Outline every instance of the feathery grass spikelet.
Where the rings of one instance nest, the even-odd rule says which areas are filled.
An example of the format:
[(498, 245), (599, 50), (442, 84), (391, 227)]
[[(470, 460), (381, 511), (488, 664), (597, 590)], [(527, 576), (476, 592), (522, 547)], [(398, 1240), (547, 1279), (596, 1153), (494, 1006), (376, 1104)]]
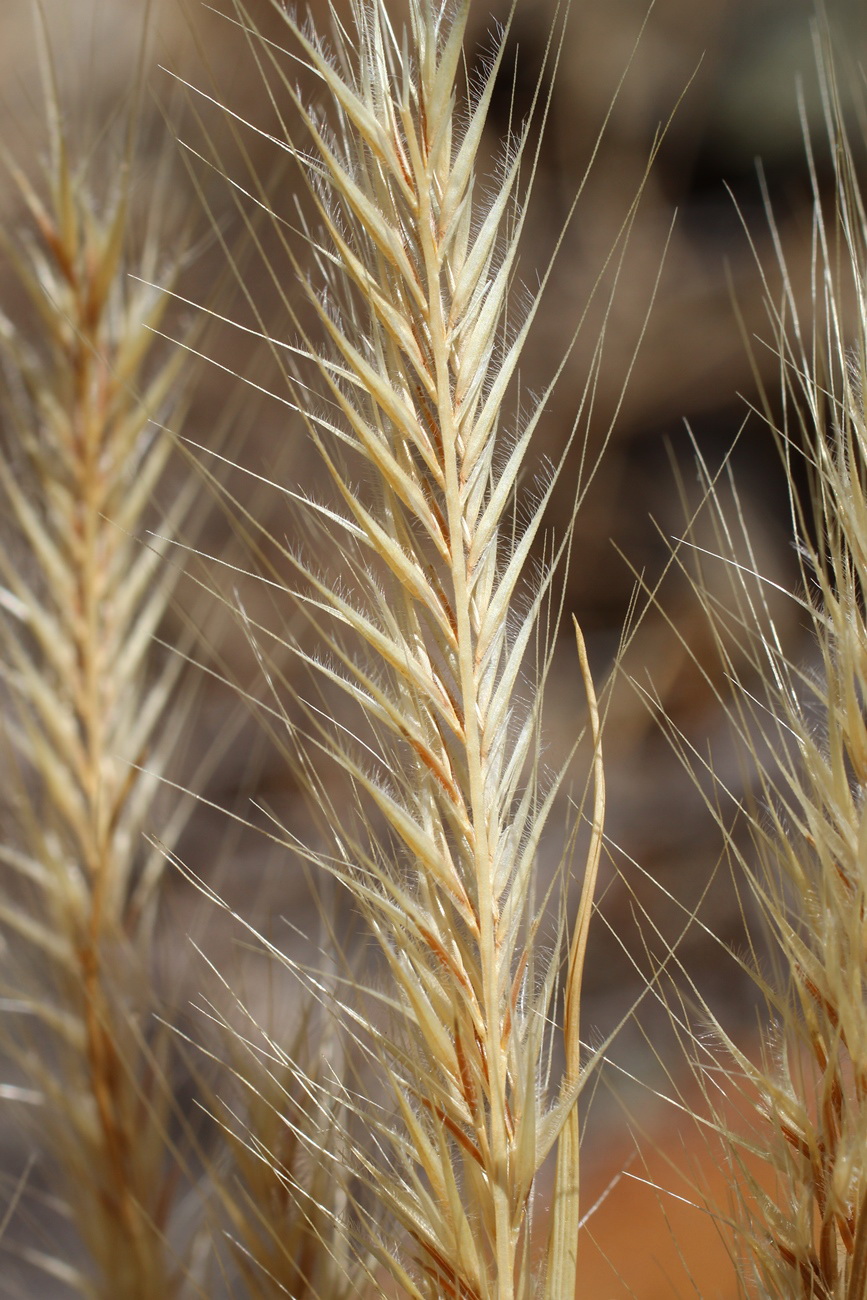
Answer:
[[(294, 404), (333, 481), (335, 505), (295, 498), (314, 536), (321, 525), (340, 541), (342, 569), (339, 584), (287, 545), (280, 547), (299, 584), (293, 595), (329, 658), (314, 656), (285, 632), (283, 645), (317, 674), (323, 691), (343, 695), (349, 720), (335, 726), (326, 711), (274, 671), (272, 720), (293, 717), (282, 743), (329, 825), (330, 852), (300, 851), (347, 885), (379, 946), (389, 973), (388, 988), (372, 994), (374, 1010), (340, 1005), (388, 1086), (393, 1114), (356, 1102), (375, 1149), (357, 1148), (358, 1170), (398, 1228), (395, 1246), (374, 1235), (368, 1247), (406, 1296), (496, 1300), (534, 1296), (572, 1300), (577, 1277), (578, 1195), (577, 1097), (582, 1081), (577, 1006), (604, 808), (598, 713), (580, 633), (580, 661), (591, 704), (596, 793), (584, 897), (565, 965), (565, 1067), (560, 1081), (551, 1082), (551, 1027), (562, 957), (543, 953), (537, 855), (561, 778), (540, 776), (540, 710), (555, 614), (548, 609), (552, 568), (528, 591), (523, 574), (551, 489), (550, 480), (518, 529), (516, 492), (545, 399), (530, 407), (515, 435), (504, 426), (506, 405), (538, 298), (516, 319), (511, 297), (532, 161), (525, 122), (484, 197), (478, 174), (482, 133), (503, 46), (464, 109), (459, 105), (467, 6), (411, 1), (402, 32), (379, 1), (352, 5), (350, 26), (332, 9), (331, 45), (279, 10), (296, 46), (329, 98), (323, 115), (305, 106), (280, 46), (260, 40), (244, 6), (236, 4), (277, 108), (287, 99), (307, 127), (307, 151), (288, 134), (279, 142), (299, 163), (316, 219), (304, 228), (312, 274), (286, 246), (326, 345), (315, 342), (284, 295), (297, 336), (298, 367), (313, 366), (319, 397), (310, 398), (310, 378), (287, 376)], [(540, 1171), (559, 1147), (548, 1256), (541, 1264), (530, 1246)], [(266, 668), (269, 630), (250, 621), (250, 636)], [(343, 775), (341, 795), (321, 773), (325, 758)], [(536, 655), (529, 701), (522, 700), (524, 674)], [(278, 226), (290, 219), (261, 193)]]
[(211, 1006), (208, 1013), (220, 1031), (212, 1051), (221, 1064), (211, 1109), (224, 1139), (211, 1182), (223, 1233), (230, 1249), (231, 1266), (249, 1300), (273, 1300), (289, 1294), (299, 1300), (351, 1300), (374, 1292), (371, 1264), (359, 1242), (350, 1152), (356, 1107), (350, 1096), (364, 1085), (349, 1077), (343, 1026), (331, 1025), (312, 997), (306, 1001), (288, 1047), (280, 1040), (286, 1036), (264, 1030), (238, 993), (225, 986), (236, 1013), (231, 1019)]
[[(719, 1129), (729, 1142), (741, 1257), (738, 1277), (744, 1294), (795, 1300), (854, 1300), (867, 1294), (867, 951), (864, 940), (867, 911), (867, 624), (864, 599), (867, 588), (867, 430), (864, 401), (867, 366), (867, 216), (827, 54), (820, 61), (836, 184), (834, 216), (827, 216), (813, 162), (815, 251), (810, 322), (803, 319), (778, 239), (782, 297), (768, 285), (768, 301), (784, 404), (781, 424), (768, 398), (767, 421), (775, 428), (789, 480), (792, 525), (801, 572), (795, 599), (812, 634), (817, 667), (792, 661), (775, 624), (770, 588), (757, 572), (742, 519), (726, 517), (713, 477), (703, 468), (710, 508), (715, 515), (718, 552), (729, 575), (730, 601), (720, 601), (700, 573), (696, 587), (715, 632), (721, 660), (736, 689), (727, 706), (742, 755), (753, 764), (755, 786), (748, 812), (753, 856), (726, 822), (725, 804), (731, 796), (710, 761), (698, 778), (716, 788), (709, 797), (738, 874), (745, 875), (770, 939), (772, 970), (754, 949), (747, 964), (766, 1003), (769, 1023), (757, 1053), (748, 1051), (722, 1031), (710, 1007), (703, 1007), (728, 1050), (726, 1061), (701, 1048), (700, 1072), (712, 1110), (720, 1088), (755, 1118), (745, 1134), (719, 1109)], [(796, 459), (803, 458), (810, 480), (809, 502), (798, 496)]]
[[(155, 998), (150, 943), (165, 854), (143, 839), (168, 759), (185, 723), (176, 688), (181, 658), (153, 667), (152, 644), (173, 589), (163, 556), (166, 543), (143, 540), (145, 521), (163, 487), (171, 443), (154, 422), (179, 409), (184, 391), (180, 354), (158, 356), (152, 331), (163, 318), (169, 297), (147, 286), (167, 272), (156, 213), (166, 199), (158, 183), (137, 251), (131, 189), (137, 115), (131, 111), (113, 182), (100, 199), (92, 169), (72, 161), (47, 51), (44, 55), (51, 151), (44, 178), (45, 198), (13, 159), (6, 162), (26, 208), (30, 228), (16, 240), (3, 235), (3, 246), (27, 304), (18, 323), (0, 317), (3, 389), (0, 459), (0, 653), (4, 691), (3, 739), (10, 807), (0, 857), (4, 875), (0, 913), (16, 961), (3, 980), (23, 1010), (3, 1040), (40, 1096), (37, 1131), (43, 1155), (60, 1172), (62, 1191), (88, 1258), (67, 1276), (85, 1295), (114, 1300), (163, 1300), (175, 1290), (178, 1275), (164, 1238), (179, 1182), (170, 1152), (170, 1091), (163, 1079), (167, 1041), (151, 1032)], [(193, 498), (189, 484), (168, 491), (166, 534), (183, 519)], [(159, 826), (170, 841), (179, 813), (167, 804)]]

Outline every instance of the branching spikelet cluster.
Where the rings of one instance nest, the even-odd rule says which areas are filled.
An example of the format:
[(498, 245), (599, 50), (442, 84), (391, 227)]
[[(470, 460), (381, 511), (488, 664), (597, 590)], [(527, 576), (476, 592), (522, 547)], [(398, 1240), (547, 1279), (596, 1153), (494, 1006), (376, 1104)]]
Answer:
[[(467, 9), (411, 0), (400, 31), (380, 0), (352, 6), (350, 28), (333, 11), (331, 47), (283, 14), (290, 37), (328, 96), (328, 113), (315, 115), (295, 88), (293, 66), (279, 48), (250, 36), (277, 103), (290, 100), (308, 130), (304, 150), (289, 133), (281, 143), (299, 163), (315, 215), (306, 225), (306, 268), (295, 264), (325, 344), (317, 344), (293, 311), (300, 362), (315, 367), (317, 400), (307, 398), (309, 378), (292, 386), (292, 400), (332, 480), (334, 505), (296, 498), (312, 537), (323, 524), (341, 548), (340, 583), (293, 549), (282, 548), (298, 587), (292, 592), (321, 648), (312, 654), (283, 632), (284, 648), (314, 671), (324, 698), (344, 697), (348, 720), (337, 727), (309, 695), (271, 672), (275, 716), (293, 717), (283, 742), (327, 822), (328, 852), (301, 851), (347, 886), (378, 943), (389, 977), (370, 1005), (341, 1000), (341, 1013), (375, 1062), (390, 1099), (382, 1110), (357, 1100), (373, 1145), (356, 1149), (357, 1173), (393, 1223), (394, 1246), (377, 1229), (367, 1247), (406, 1296), (486, 1300), (575, 1294), (578, 1221), (579, 988), (604, 806), (599, 768), (581, 915), (565, 962), (564, 1069), (552, 1081), (550, 1029), (562, 967), (559, 951), (545, 959), (538, 939), (544, 913), (536, 859), (560, 779), (540, 780), (539, 716), (548, 659), (550, 569), (529, 593), (522, 580), (551, 486), (516, 528), (515, 491), (544, 403), (533, 406), (514, 435), (503, 427), (505, 405), (538, 299), (513, 322), (511, 296), (531, 158), (525, 124), (488, 196), (479, 194), (479, 151), (499, 54), (467, 105), (460, 104)], [(548, 1256), (541, 1264), (530, 1240), (541, 1167), (559, 1149)], [(520, 702), (523, 673), (537, 656), (531, 701)], [(250, 634), (261, 655), (270, 633), (250, 621)], [(579, 638), (598, 753), (598, 721)], [(267, 201), (278, 224), (290, 218)], [(328, 758), (340, 784), (322, 772)]]
[[(17, 242), (2, 241), (24, 301), (16, 322), (0, 321), (3, 391), (0, 461), (0, 657), (3, 685), (4, 825), (0, 913), (14, 956), (3, 1040), (24, 1074), (44, 1158), (59, 1167), (61, 1186), (88, 1257), (81, 1272), (63, 1266), (65, 1279), (88, 1296), (152, 1300), (173, 1294), (173, 1271), (163, 1236), (178, 1183), (167, 1163), (169, 1093), (161, 1082), (165, 1050), (153, 1037), (150, 942), (164, 855), (143, 840), (162, 776), (184, 720), (175, 693), (180, 658), (153, 668), (153, 638), (166, 610), (172, 587), (161, 544), (143, 543), (145, 521), (164, 482), (171, 442), (155, 425), (179, 404), (179, 357), (157, 357), (153, 343), (169, 297), (144, 285), (167, 273), (157, 230), (147, 229), (133, 261), (130, 169), (134, 127), (122, 151), (116, 179), (104, 201), (89, 186), (99, 180), (73, 164), (53, 89), (47, 95), (52, 146), (44, 177), (44, 197), (12, 160), (7, 163), (25, 206), (30, 226)], [(191, 500), (188, 486), (166, 500), (168, 526), (179, 523)], [(168, 803), (159, 829), (171, 839), (174, 813)]]

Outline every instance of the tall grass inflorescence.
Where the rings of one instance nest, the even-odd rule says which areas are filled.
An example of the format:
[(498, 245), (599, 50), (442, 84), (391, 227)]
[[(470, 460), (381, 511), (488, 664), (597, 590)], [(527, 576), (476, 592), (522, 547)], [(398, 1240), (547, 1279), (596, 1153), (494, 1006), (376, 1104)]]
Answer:
[[(776, 624), (781, 590), (759, 573), (741, 511), (724, 511), (719, 481), (700, 465), (717, 542), (713, 559), (703, 546), (694, 589), (707, 614), (734, 695), (719, 700), (728, 713), (753, 790), (741, 806), (749, 832), (746, 842), (730, 815), (734, 794), (714, 762), (684, 751), (713, 809), (736, 879), (748, 887), (751, 951), (737, 959), (752, 975), (765, 1010), (758, 1047), (747, 1048), (722, 1029), (713, 1006), (703, 1008), (725, 1050), (720, 1055), (698, 1036), (693, 1042), (698, 1078), (730, 1157), (732, 1205), (717, 1209), (725, 1221), (733, 1212), (739, 1293), (783, 1300), (854, 1300), (867, 1294), (867, 815), (867, 657), (867, 491), (867, 430), (864, 401), (867, 354), (867, 222), (855, 151), (849, 141), (831, 56), (823, 41), (816, 42), (833, 177), (833, 214), (829, 215), (814, 154), (807, 145), (814, 200), (809, 316), (797, 292), (772, 217), (781, 292), (766, 271), (767, 303), (782, 395), (765, 393), (765, 417), (778, 442), (789, 487), (791, 534), (798, 551), (799, 577), (793, 593), (810, 641), (807, 660), (793, 657)], [(721, 561), (729, 578), (727, 598), (709, 568)], [(733, 1114), (753, 1117), (745, 1130), (731, 1119)]]
[[(478, 172), (484, 123), (502, 53), (496, 52), (479, 87), (461, 87), (467, 3), (447, 7), (411, 0), (402, 31), (383, 4), (353, 4), (349, 28), (332, 12), (331, 46), (280, 10), (287, 32), (328, 95), (326, 112), (310, 110), (295, 87), (293, 62), (250, 30), (274, 103), (291, 102), (308, 133), (303, 148), (287, 130), (280, 143), (298, 163), (315, 216), (305, 225), (306, 267), (286, 245), (306, 298), (306, 316), (283, 295), (296, 338), (287, 400), (329, 473), (335, 496), (326, 503), (292, 492), (302, 534), (328, 530), (340, 546), (340, 578), (329, 576), (305, 549), (280, 545), (287, 595), (304, 614), (317, 644), (249, 625), (258, 653), (270, 634), (319, 678), (322, 700), (344, 697), (346, 720), (337, 725), (288, 672), (273, 677), (272, 715), (286, 717), (285, 747), (327, 822), (327, 849), (299, 851), (348, 889), (378, 945), (390, 976), (386, 991), (340, 1009), (388, 1085), (389, 1104), (352, 1101), (373, 1136), (373, 1149), (356, 1148), (357, 1174), (392, 1223), (391, 1236), (372, 1236), (366, 1247), (403, 1293), (411, 1296), (572, 1297), (576, 1283), (580, 983), (604, 809), (598, 714), (580, 634), (579, 645), (597, 758), (595, 796), (581, 905), (571, 942), (540, 943), (545, 898), (538, 880), (538, 848), (562, 778), (541, 773), (539, 728), (544, 685), (558, 613), (551, 564), (534, 586), (524, 576), (554, 479), (518, 507), (518, 485), (547, 396), (528, 405), (514, 430), (503, 415), (539, 299), (516, 309), (512, 293), (532, 160), (525, 122), (484, 194)], [(553, 1151), (557, 1157), (547, 1256), (542, 1264), (532, 1234), (541, 1172)], [(551, 1035), (561, 980), (565, 1005), (557, 1051)], [(275, 222), (299, 221), (264, 197)], [(326, 763), (343, 779), (337, 798)], [(327, 342), (313, 342), (311, 318)]]
[[(0, 448), (0, 648), (3, 689), (4, 838), (0, 852), (4, 873), (0, 912), (6, 933), (2, 1042), (22, 1074), (7, 1095), (31, 1111), (35, 1139), (49, 1165), (60, 1216), (72, 1220), (88, 1258), (81, 1268), (33, 1245), (26, 1252), (85, 1296), (129, 1300), (164, 1300), (176, 1288), (176, 1268), (165, 1237), (180, 1182), (170, 1131), (171, 1091), (165, 1078), (168, 1039), (156, 1028), (152, 938), (165, 853), (143, 839), (188, 711), (177, 690), (181, 658), (154, 656), (154, 637), (171, 598), (173, 575), (164, 558), (171, 527), (181, 524), (198, 490), (192, 482), (167, 486), (166, 471), (172, 444), (157, 426), (182, 404), (181, 355), (161, 353), (153, 343), (171, 297), (148, 286), (171, 272), (155, 213), (165, 200), (158, 183), (145, 232), (135, 238), (130, 193), (137, 116), (131, 110), (108, 190), (69, 149), (46, 45), (44, 60), (51, 147), (40, 189), (10, 157), (5, 160), (29, 216), (30, 232), (18, 241), (2, 236), (2, 246), (22, 293), (19, 324), (0, 316), (3, 427)], [(182, 820), (180, 801), (160, 798), (161, 828), (170, 844)], [(163, 542), (143, 538), (158, 493), (165, 507)]]

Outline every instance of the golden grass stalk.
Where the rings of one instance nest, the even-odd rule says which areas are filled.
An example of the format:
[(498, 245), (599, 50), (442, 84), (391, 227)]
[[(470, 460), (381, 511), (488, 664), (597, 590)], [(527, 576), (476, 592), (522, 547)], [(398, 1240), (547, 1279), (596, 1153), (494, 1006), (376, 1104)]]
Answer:
[[(342, 994), (336, 1009), (376, 1064), (391, 1099), (384, 1108), (353, 1099), (372, 1141), (356, 1147), (356, 1175), (394, 1223), (394, 1243), (372, 1228), (366, 1246), (403, 1296), (498, 1300), (532, 1296), (573, 1300), (577, 1276), (579, 1162), (576, 1102), (583, 1080), (579, 1031), (580, 986), (604, 808), (598, 712), (580, 634), (580, 661), (590, 704), (596, 792), (581, 908), (572, 942), (561, 945), (563, 921), (549, 953), (541, 939), (547, 886), (539, 883), (538, 852), (562, 777), (541, 772), (540, 713), (557, 612), (551, 564), (535, 587), (524, 576), (551, 489), (550, 479), (533, 503), (518, 502), (518, 486), (548, 393), (528, 407), (513, 433), (506, 425), (507, 402), (539, 299), (517, 312), (512, 294), (532, 163), (525, 122), (483, 195), (478, 154), (503, 45), (472, 94), (461, 91), (468, 3), (450, 7), (410, 0), (402, 30), (378, 1), (353, 4), (347, 25), (333, 9), (329, 43), (279, 9), (295, 53), (259, 38), (246, 10), (237, 4), (283, 131), (278, 143), (299, 163), (315, 217), (303, 223), (307, 270), (287, 236), (286, 249), (324, 343), (314, 339), (284, 286), (281, 291), (298, 343), (265, 338), (289, 370), (290, 406), (299, 412), (333, 485), (333, 501), (319, 503), (285, 487), (313, 538), (326, 531), (341, 547), (339, 580), (271, 534), (266, 543), (295, 574), (292, 596), (319, 642), (316, 651), (243, 615), (274, 694), (270, 723), (310, 791), (328, 829), (328, 852), (287, 842), (346, 884), (378, 944), (390, 978), (365, 1003)], [(557, 1166), (546, 1258), (531, 1242), (541, 1173), (551, 1155)], [(311, 668), (321, 698), (308, 697), (269, 661), (268, 639)], [(328, 97), (322, 113), (307, 107), (293, 79), (300, 58)], [(251, 196), (271, 213), (278, 231), (299, 220), (256, 182)], [(565, 1004), (560, 1050), (551, 1031), (561, 981)], [(284, 124), (293, 109), (308, 131), (303, 150)]]
[[(726, 810), (731, 794), (710, 762), (690, 753), (738, 873), (745, 874), (771, 944), (771, 970), (757, 934), (747, 962), (767, 1006), (769, 1022), (757, 1052), (733, 1041), (704, 1006), (728, 1051), (727, 1061), (702, 1046), (699, 1065), (707, 1099), (728, 1098), (717, 1111), (719, 1128), (729, 1140), (742, 1293), (782, 1300), (860, 1300), (867, 1292), (867, 833), (867, 615), (867, 423), (864, 402), (867, 380), (867, 216), (829, 62), (820, 60), (836, 188), (829, 216), (811, 156), (815, 191), (811, 319), (804, 319), (778, 240), (782, 296), (766, 282), (783, 398), (782, 423), (766, 403), (789, 475), (792, 526), (801, 574), (794, 596), (810, 631), (817, 663), (800, 664), (787, 653), (773, 615), (781, 593), (759, 575), (742, 516), (725, 516), (718, 484), (706, 470), (704, 479), (715, 518), (718, 554), (730, 577), (727, 599), (700, 569), (713, 562), (702, 553), (696, 589), (710, 616), (721, 658), (736, 688), (728, 708), (744, 761), (752, 766), (755, 788), (747, 807), (752, 849), (745, 847)], [(732, 1099), (755, 1117), (746, 1135), (730, 1123)], [(811, 480), (808, 501), (797, 494), (801, 457)]]
[[(6, 159), (27, 211), (29, 227), (17, 240), (2, 240), (24, 300), (18, 321), (0, 320), (3, 388), (0, 494), (4, 519), (0, 544), (0, 655), (4, 682), (3, 736), (8, 806), (0, 857), (4, 874), (0, 914), (15, 962), (5, 981), (22, 1014), (3, 1038), (39, 1099), (33, 1116), (42, 1153), (59, 1170), (63, 1197), (87, 1255), (80, 1269), (46, 1254), (40, 1261), (88, 1297), (163, 1300), (175, 1291), (178, 1276), (164, 1238), (180, 1176), (170, 1157), (168, 1088), (163, 1079), (165, 1043), (154, 1039), (151, 940), (164, 855), (144, 842), (162, 774), (184, 721), (175, 690), (179, 663), (155, 663), (153, 640), (172, 592), (160, 544), (142, 542), (147, 515), (163, 486), (172, 441), (154, 424), (180, 405), (179, 356), (158, 356), (152, 342), (169, 297), (144, 285), (167, 273), (156, 214), (167, 197), (157, 184), (145, 233), (135, 241), (130, 177), (134, 159), (135, 113), (104, 199), (91, 169), (72, 160), (46, 55), (51, 150), (41, 194), (24, 171)], [(189, 487), (168, 497), (169, 533), (189, 505)], [(159, 828), (170, 843), (178, 822), (178, 810), (166, 807)]]

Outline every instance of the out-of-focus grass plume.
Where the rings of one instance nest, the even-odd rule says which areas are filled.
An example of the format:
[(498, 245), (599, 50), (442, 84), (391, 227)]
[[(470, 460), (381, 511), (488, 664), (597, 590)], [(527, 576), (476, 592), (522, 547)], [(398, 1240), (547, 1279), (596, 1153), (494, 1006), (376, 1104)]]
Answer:
[[(867, 649), (864, 596), (867, 573), (867, 427), (863, 400), (867, 359), (867, 231), (862, 184), (863, 142), (852, 144), (832, 54), (819, 46), (819, 73), (828, 136), (808, 152), (813, 182), (813, 257), (809, 310), (801, 303), (781, 244), (777, 249), (781, 291), (768, 269), (767, 304), (784, 400), (765, 393), (765, 416), (775, 435), (790, 487), (790, 526), (799, 561), (799, 581), (787, 599), (810, 630), (812, 644), (796, 658), (776, 619), (779, 595), (751, 556), (748, 522), (734, 510), (723, 510), (721, 491), (702, 465), (715, 540), (698, 551), (696, 594), (707, 614), (729, 686), (719, 697), (732, 725), (750, 789), (742, 804), (750, 834), (733, 814), (733, 791), (719, 766), (676, 738), (717, 818), (732, 868), (752, 916), (752, 947), (741, 963), (752, 974), (763, 1008), (757, 1042), (734, 1041), (706, 1001), (702, 1007), (723, 1045), (716, 1049), (705, 1039), (695, 1061), (703, 1095), (729, 1148), (730, 1190), (720, 1214), (734, 1217), (740, 1291), (745, 1295), (852, 1300), (867, 1289), (867, 1187), (864, 1164), (867, 1123), (867, 993), (865, 822)], [(819, 180), (828, 158), (833, 160), (833, 187), (827, 199)]]
[[(2, 665), (4, 804), (2, 919), (5, 930), (3, 1044), (21, 1071), (22, 1084), (11, 1091), (31, 1112), (38, 1143), (56, 1174), (55, 1191), (85, 1247), (86, 1259), (64, 1262), (47, 1248), (40, 1261), (86, 1296), (157, 1298), (174, 1293), (178, 1268), (164, 1235), (181, 1185), (172, 1151), (165, 1033), (156, 1028), (151, 944), (165, 851), (145, 841), (159, 803), (159, 832), (170, 845), (184, 821), (181, 802), (160, 797), (161, 785), (187, 724), (188, 697), (177, 690), (184, 658), (156, 652), (154, 640), (171, 597), (175, 571), (164, 562), (168, 539), (188, 518), (198, 488), (188, 480), (170, 484), (166, 471), (173, 444), (161, 425), (178, 417), (185, 400), (184, 355), (156, 342), (169, 298), (176, 263), (166, 249), (181, 223), (172, 230), (168, 173), (156, 174), (149, 212), (132, 211), (139, 124), (138, 98), (100, 140), (99, 154), (68, 135), (54, 77), (50, 28), (38, 22), (49, 149), (41, 173), (6, 148), (2, 163), (27, 212), (23, 223), (1, 241), (19, 291), (13, 314), (0, 318), (2, 441), (0, 445), (0, 661)], [(145, 532), (159, 518), (161, 538)]]

